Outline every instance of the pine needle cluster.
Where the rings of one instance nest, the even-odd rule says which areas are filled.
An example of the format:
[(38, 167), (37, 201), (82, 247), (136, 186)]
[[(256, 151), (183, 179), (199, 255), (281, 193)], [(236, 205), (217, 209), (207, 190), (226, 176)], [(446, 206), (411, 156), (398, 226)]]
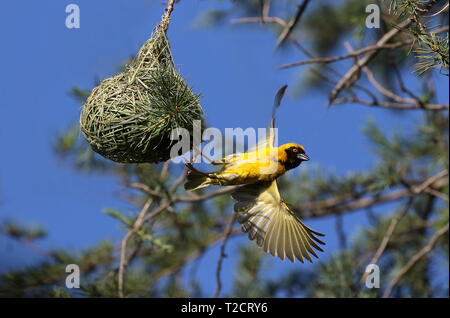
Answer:
[(412, 50), (415, 54), (417, 59), (415, 66), (415, 73), (420, 76), (430, 69), (439, 68), (441, 73), (448, 76), (449, 62), (449, 36), (447, 31), (445, 35), (437, 34), (436, 29), (440, 26), (432, 20), (442, 14), (448, 7), (448, 2), (436, 10), (436, 13), (431, 13), (431, 9), (439, 4), (439, 1), (409, 0), (390, 0), (389, 11), (402, 19), (408, 18), (412, 20), (411, 26), (409, 28), (409, 32), (414, 36), (414, 40)]

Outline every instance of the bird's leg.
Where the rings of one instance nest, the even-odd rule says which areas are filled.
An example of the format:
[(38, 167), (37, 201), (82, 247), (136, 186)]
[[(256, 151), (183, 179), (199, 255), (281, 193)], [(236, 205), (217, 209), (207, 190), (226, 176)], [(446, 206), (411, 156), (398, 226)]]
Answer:
[(204, 176), (213, 179), (219, 179), (218, 177), (211, 173), (206, 173), (199, 170), (195, 168), (192, 164), (193, 163), (186, 163), (186, 167), (191, 171)]
[(225, 162), (221, 161), (218, 161), (214, 160), (210, 162), (211, 164), (216, 165), (225, 165)]
[(193, 148), (194, 152), (198, 155), (199, 155), (207, 160), (210, 164), (217, 165), (221, 165), (225, 164), (223, 162), (214, 160), (210, 158), (201, 151), (194, 145)]

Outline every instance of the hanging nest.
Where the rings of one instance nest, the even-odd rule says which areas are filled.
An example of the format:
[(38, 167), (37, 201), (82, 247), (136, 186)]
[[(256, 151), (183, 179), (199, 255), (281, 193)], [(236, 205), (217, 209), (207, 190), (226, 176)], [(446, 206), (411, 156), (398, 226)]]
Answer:
[(185, 128), (192, 134), (193, 120), (202, 120), (202, 109), (199, 103), (199, 95), (194, 94), (175, 68), (166, 34), (167, 24), (160, 23), (154, 30), (151, 37), (142, 47), (132, 62), (127, 66), (125, 71), (102, 81), (99, 86), (93, 89), (84, 106), (81, 114), (80, 123), (81, 130), (94, 151), (111, 160), (122, 163), (154, 163), (164, 161), (170, 158), (170, 150), (172, 145), (177, 142), (170, 139), (172, 129), (179, 128)]

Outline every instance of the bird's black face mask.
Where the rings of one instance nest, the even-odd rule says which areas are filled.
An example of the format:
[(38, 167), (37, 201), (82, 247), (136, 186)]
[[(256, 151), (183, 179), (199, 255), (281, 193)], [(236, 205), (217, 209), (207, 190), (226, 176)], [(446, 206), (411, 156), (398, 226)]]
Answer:
[(291, 147), (285, 150), (287, 154), (287, 160), (284, 164), (287, 170), (292, 169), (297, 167), (304, 161), (308, 161), (309, 157), (305, 154), (305, 152), (302, 148), (298, 147)]

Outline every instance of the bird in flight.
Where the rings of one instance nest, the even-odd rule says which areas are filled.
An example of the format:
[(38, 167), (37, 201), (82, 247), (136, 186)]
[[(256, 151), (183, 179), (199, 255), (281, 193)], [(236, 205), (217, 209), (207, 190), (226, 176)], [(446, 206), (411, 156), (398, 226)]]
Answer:
[(279, 192), (276, 179), (289, 170), (296, 168), (303, 162), (309, 160), (302, 145), (289, 143), (276, 147), (274, 146), (275, 136), (274, 131), (276, 110), (279, 106), (288, 85), (284, 85), (276, 94), (272, 114), (272, 119), (266, 136), (254, 146), (244, 153), (232, 154), (211, 163), (223, 167), (219, 170), (211, 173), (201, 172), (191, 164), (186, 164), (189, 169), (185, 186), (185, 190), (194, 190), (214, 185), (224, 186), (233, 185), (241, 185), (232, 192), (231, 197), (237, 201), (234, 205), (234, 210), (237, 215), (237, 220), (241, 225), (242, 230), (247, 233), (250, 240), (256, 240), (257, 245), (266, 252), (283, 260), (287, 257), (292, 263), (297, 259), (303, 263), (305, 258), (312, 263), (310, 254), (318, 258), (314, 250), (323, 251), (318, 244), (326, 245), (317, 236), (325, 235), (306, 226), (282, 198)]

